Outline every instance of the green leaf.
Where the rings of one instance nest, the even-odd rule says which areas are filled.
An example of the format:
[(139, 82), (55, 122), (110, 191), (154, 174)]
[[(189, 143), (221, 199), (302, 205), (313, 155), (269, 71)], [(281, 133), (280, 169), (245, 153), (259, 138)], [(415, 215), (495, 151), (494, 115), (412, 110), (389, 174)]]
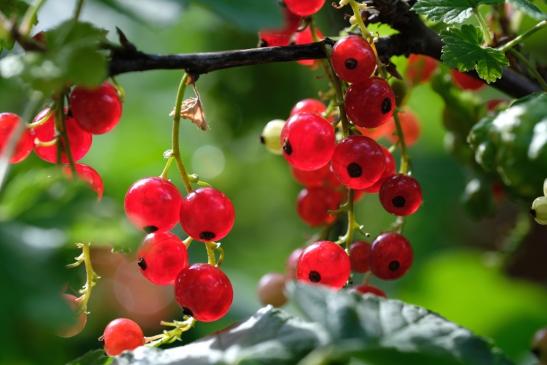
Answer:
[(465, 71), (476, 70), (479, 76), (489, 83), (501, 78), (502, 74), (503, 68), (508, 65), (508, 60), (503, 52), (490, 47), (485, 47), (481, 45), (483, 41), (482, 35), (479, 29), (471, 25), (464, 25), (460, 28), (451, 28), (441, 33), (441, 37), (443, 42), (442, 55), (442, 61), (449, 66), (456, 68), (461, 71)]
[(112, 358), (106, 356), (104, 350), (100, 349), (90, 351), (78, 358), (69, 362), (65, 365), (110, 365), (112, 362)]
[(418, 13), (426, 16), (430, 20), (436, 22), (443, 22), (448, 24), (457, 23), (461, 23), (472, 16), (474, 7), (475, 8), (480, 4), (494, 4), (503, 3), (503, 0), (418, 0), (412, 9)]
[[(4, 14), (8, 19), (13, 17), (18, 18), (23, 16), (29, 6), (27, 3), (21, 0), (2, 0), (0, 3), (0, 12)], [(14, 44), (14, 40), (8, 30), (3, 27), (0, 27), (0, 52), (4, 49), (12, 49)]]
[(538, 20), (542, 20), (547, 19), (547, 15), (534, 4), (528, 0), (507, 0), (509, 4), (513, 5), (516, 8), (529, 16)]

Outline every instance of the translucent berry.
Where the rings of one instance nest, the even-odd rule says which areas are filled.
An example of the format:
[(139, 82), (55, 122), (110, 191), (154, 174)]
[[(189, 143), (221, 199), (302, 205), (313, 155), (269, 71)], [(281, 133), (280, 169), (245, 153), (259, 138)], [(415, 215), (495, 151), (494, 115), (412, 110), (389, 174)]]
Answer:
[(335, 243), (330, 241), (318, 241), (305, 248), (297, 264), (297, 278), (302, 281), (325, 285), (336, 288), (342, 288), (348, 280), (350, 275), (350, 260), (344, 249)]
[(115, 356), (125, 351), (134, 349), (140, 346), (144, 345), (145, 341), (142, 329), (137, 323), (129, 319), (123, 318), (119, 318), (110, 322), (106, 327), (103, 334), (104, 346), (105, 353), (110, 356)]
[[(300, 45), (313, 43), (314, 41), (310, 26), (305, 28), (305, 29), (295, 34), (294, 39), (295, 44)], [(311, 67), (311, 68), (316, 67), (319, 61), (314, 59), (303, 59), (296, 62), (304, 66)], [(320, 30), (316, 28), (316, 35), (318, 40), (323, 40), (324, 36), (320, 31)], [(295, 0), (298, 1), (302, 0)]]
[(137, 255), (138, 259), (137, 263), (142, 273), (148, 280), (157, 285), (168, 285), (173, 284), (180, 271), (188, 266), (189, 259), (186, 246), (183, 243), (176, 235), (170, 232), (158, 232), (147, 235)]
[(369, 259), (369, 265), (372, 273), (379, 278), (386, 280), (391, 280), (399, 278), (405, 274), (411, 266), (413, 259), (413, 251), (411, 246), (407, 239), (401, 235), (396, 233), (385, 233), (377, 237), (377, 238), (372, 244)]
[[(37, 156), (48, 162), (57, 163), (57, 148), (62, 145), (57, 142), (50, 146), (44, 146), (36, 143), (36, 139), (42, 142), (48, 142), (53, 141), (56, 135), (55, 128), (55, 117), (53, 112), (44, 123), (32, 129), (31, 130), (31, 135), (35, 140), (34, 150)], [(80, 128), (78, 124), (74, 118), (70, 116), (66, 116), (65, 122), (68, 141), (73, 161), (78, 161), (86, 155), (92, 144), (92, 134)], [(45, 117), (49, 113), (49, 109), (45, 109), (38, 114), (34, 120), (35, 122)], [(64, 164), (70, 162), (64, 151), (61, 152), (61, 160)]]
[(365, 192), (371, 193), (375, 193), (379, 191), (382, 185), (386, 179), (396, 174), (396, 165), (395, 160), (392, 154), (386, 148), (382, 147), (382, 150), (384, 154), (385, 160), (385, 167), (383, 172), (379, 180), (375, 183), (369, 187), (364, 189)]
[[(78, 178), (85, 182), (90, 186), (92, 190), (96, 192), (98, 199), (101, 200), (103, 196), (104, 190), (104, 185), (101, 177), (99, 173), (94, 169), (90, 166), (80, 163), (76, 163), (75, 167)], [(69, 165), (64, 165), (63, 172), (70, 178), (72, 178), (72, 171)]]
[(293, 167), (291, 168), (292, 174), (296, 181), (306, 187), (336, 187), (340, 185), (337, 179), (331, 170), (330, 165), (328, 164), (318, 169), (310, 171), (305, 171), (297, 169)]
[(106, 82), (94, 89), (90, 89), (79, 86), (75, 87), (71, 93), (70, 98), (70, 107), (73, 115), (81, 128), (93, 134), (103, 134), (108, 132), (114, 128), (119, 122), (122, 112), (122, 104), (116, 89), (112, 84)]
[(362, 294), (371, 294), (382, 297), (387, 298), (387, 297), (384, 291), (372, 285), (367, 285), (363, 284), (354, 288), (355, 290), (356, 291)]
[(380, 138), (385, 137), (393, 132), (393, 126), (394, 128), (393, 121), (391, 120), (375, 128), (368, 128), (356, 126), (356, 128), (362, 135), (370, 138), (375, 140), (379, 140)]
[(319, 100), (311, 98), (307, 98), (299, 101), (295, 105), (290, 112), (290, 116), (302, 113), (309, 113), (316, 114), (320, 116), (326, 111), (326, 107), (323, 102)]
[(351, 264), (351, 269), (353, 272), (362, 273), (369, 271), (369, 261), (370, 249), (371, 245), (367, 242), (363, 241), (355, 241), (350, 247), (350, 251), (349, 255)]
[(373, 73), (376, 67), (376, 56), (370, 44), (360, 36), (350, 35), (337, 41), (332, 50), (332, 64), (335, 72), (340, 78), (348, 82), (353, 83), (366, 82)]
[(180, 222), (186, 233), (190, 235), (193, 239), (203, 241), (218, 241), (225, 237), (233, 227), (235, 219), (235, 212), (231, 201), (225, 194), (211, 187), (205, 187), (194, 191), (186, 196), (183, 200), (180, 212)]
[(306, 17), (314, 14), (320, 10), (324, 4), (326, 0), (283, 0), (288, 10), (293, 13), (302, 17)]
[(196, 320), (204, 322), (211, 322), (219, 319), (227, 313), (231, 306), (233, 298), (233, 291), (232, 286), (227, 276), (218, 268), (208, 264), (201, 263), (192, 265), (180, 272), (175, 282), (175, 296), (178, 303), (183, 309), (185, 314), (193, 316)]
[(284, 291), (285, 289), (285, 283), (287, 279), (285, 275), (278, 273), (270, 273), (263, 275), (259, 282), (257, 289), (258, 296), (260, 301), (263, 305), (271, 305), (275, 307), (281, 307), (287, 302), (287, 298)]
[(420, 186), (416, 179), (407, 175), (397, 174), (385, 180), (380, 189), (379, 195), (380, 201), (386, 211), (394, 215), (403, 216), (409, 215), (415, 213), (419, 208), (422, 203), (422, 194)]
[(79, 298), (73, 295), (69, 294), (63, 294), (63, 297), (67, 303), (71, 311), (70, 316), (72, 319), (72, 324), (66, 327), (62, 328), (58, 335), (65, 338), (73, 337), (77, 335), (82, 332), (86, 325), (87, 321), (87, 313), (80, 311), (80, 305)]
[(277, 119), (271, 121), (266, 124), (261, 134), (260, 139), (261, 143), (271, 152), (278, 155), (282, 155), (282, 149), (280, 141), (280, 137), (282, 129), (285, 124), (284, 120)]
[(348, 90), (345, 97), (345, 102), (346, 112), (351, 121), (357, 126), (369, 128), (375, 128), (387, 122), (392, 116), (395, 105), (395, 97), (388, 83), (382, 79), (375, 77), (366, 82), (351, 85)]
[[(17, 127), (21, 123), (23, 123), (18, 115), (11, 113), (0, 113), (0, 154), (4, 154), (3, 153)], [(25, 128), (17, 143), (10, 159), (10, 162), (14, 164), (23, 161), (31, 153), (33, 146), (33, 140), (28, 130)]]
[(532, 216), (537, 223), (543, 225), (547, 225), (547, 196), (543, 196), (541, 197), (537, 197), (532, 203), (532, 205), (530, 211), (531, 216)]
[(128, 218), (134, 225), (148, 233), (159, 231), (168, 231), (176, 225), (179, 219), (179, 213), (181, 208), (182, 200), (181, 196), (174, 184), (167, 180), (160, 177), (148, 177), (140, 180), (134, 183), (129, 189), (125, 197), (125, 211)]
[(353, 189), (363, 189), (372, 185), (380, 179), (385, 169), (385, 156), (381, 146), (373, 140), (367, 137), (361, 136), (349, 136), (340, 142), (336, 147), (331, 164), (334, 174), (342, 184)]
[(415, 54), (411, 54), (408, 58), (406, 73), (406, 77), (411, 85), (416, 85), (427, 82), (431, 77), (435, 71), (438, 65), (438, 61), (428, 56)]
[[(410, 110), (405, 108), (401, 111), (398, 114), (405, 141), (406, 146), (409, 147), (415, 144), (418, 139), (420, 135), (420, 126), (419, 122), (417, 118)], [(390, 133), (387, 133), (386, 136), (390, 142), (394, 144), (398, 143), (399, 138), (397, 136), (395, 124), (393, 118), (387, 123), (390, 127)]]
[(332, 189), (324, 187), (318, 187), (314, 188), (307, 188), (300, 191), (297, 200), (297, 211), (301, 219), (310, 226), (317, 226), (332, 223), (336, 217), (328, 211), (339, 209), (338, 208), (341, 200), (340, 195), (338, 192)]
[(290, 117), (284, 127), (281, 134), (281, 142), (283, 150), (283, 155), (290, 165), (298, 169), (307, 171), (316, 170), (326, 165), (330, 160), (333, 154), (335, 146), (335, 132), (333, 126), (325, 119), (315, 114), (303, 113)]
[(287, 277), (291, 279), (296, 279), (297, 264), (300, 257), (304, 249), (302, 248), (297, 248), (290, 254), (287, 260), (286, 267)]
[(456, 86), (458, 86), (460, 89), (467, 90), (477, 91), (485, 86), (484, 82), (469, 75), (465, 73), (460, 72), (456, 70), (451, 70), (452, 79)]
[(293, 34), (297, 29), (302, 19), (302, 17), (292, 13), (286, 7), (282, 7), (283, 11), (284, 23), (283, 27), (276, 29), (266, 29), (259, 32), (260, 45), (263, 47), (284, 46), (290, 45), (291, 38)]

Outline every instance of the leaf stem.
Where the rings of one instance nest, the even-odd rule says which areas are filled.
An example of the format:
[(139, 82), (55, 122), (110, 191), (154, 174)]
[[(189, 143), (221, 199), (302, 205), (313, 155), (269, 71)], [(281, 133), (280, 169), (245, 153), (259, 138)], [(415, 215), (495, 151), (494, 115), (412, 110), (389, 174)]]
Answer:
[(181, 321), (166, 322), (162, 321), (161, 323), (163, 326), (174, 327), (173, 329), (169, 330), (165, 330), (160, 334), (153, 336), (144, 338), (148, 346), (157, 347), (165, 344), (169, 344), (179, 340), (181, 340), (181, 335), (185, 332), (189, 330), (194, 327), (196, 321), (193, 317), (187, 316)]
[(485, 19), (478, 9), (477, 7), (473, 8), (473, 12), (479, 24), (479, 26), (483, 34), (484, 40), (486, 44), (487, 45), (491, 45), (493, 41), (488, 25)]
[(22, 20), (21, 25), (19, 29), (19, 33), (24, 37), (28, 37), (37, 18), (37, 14), (40, 9), (44, 4), (46, 0), (36, 0), (26, 11)]
[(180, 126), (182, 101), (184, 97), (184, 93), (189, 79), (188, 73), (184, 73), (183, 77), (182, 77), (177, 91), (174, 114), (173, 118), (172, 137), (172, 146), (173, 156), (175, 160), (183, 182), (188, 193), (192, 192), (193, 190), (188, 174), (181, 157), (180, 148), (179, 136), (180, 132)]
[(76, 21), (79, 19), (84, 3), (85, 0), (78, 0), (75, 7), (73, 15), (73, 20)]
[(503, 52), (507, 52), (508, 51), (521, 42), (536, 32), (540, 30), (546, 26), (547, 24), (547, 20), (542, 20), (542, 21), (538, 23), (533, 27), (529, 29), (523, 33), (512, 39), (512, 40), (501, 46), (497, 49)]

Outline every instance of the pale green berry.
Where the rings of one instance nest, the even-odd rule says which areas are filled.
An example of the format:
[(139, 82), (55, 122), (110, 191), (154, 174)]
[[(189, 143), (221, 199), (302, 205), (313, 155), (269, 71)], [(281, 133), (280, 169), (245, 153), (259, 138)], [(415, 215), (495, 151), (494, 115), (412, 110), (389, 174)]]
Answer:
[(546, 178), (543, 185), (543, 191), (545, 196), (547, 196), (547, 178)]
[(534, 200), (530, 211), (531, 214), (534, 218), (536, 222), (543, 225), (547, 225), (547, 196), (542, 196), (544, 197), (539, 197)]
[(282, 155), (282, 148), (280, 138), (282, 128), (285, 124), (284, 120), (276, 119), (267, 123), (264, 128), (260, 137), (260, 142), (271, 152), (278, 155)]

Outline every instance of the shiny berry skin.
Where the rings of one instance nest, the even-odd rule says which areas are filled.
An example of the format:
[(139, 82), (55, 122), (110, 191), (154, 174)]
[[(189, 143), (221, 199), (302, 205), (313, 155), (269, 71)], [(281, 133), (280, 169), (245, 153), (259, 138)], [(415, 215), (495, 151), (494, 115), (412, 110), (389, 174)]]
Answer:
[(466, 90), (476, 91), (481, 89), (485, 86), (484, 82), (469, 75), (465, 73), (460, 72), (456, 70), (451, 70), (452, 79), (455, 85), (461, 89)]
[[(405, 141), (406, 146), (409, 147), (416, 143), (420, 135), (420, 125), (418, 120), (416, 116), (408, 109), (404, 109), (398, 113), (398, 114)], [(388, 124), (390, 127), (390, 133), (387, 133), (386, 136), (389, 141), (394, 144), (398, 143), (399, 138), (398, 138), (394, 121), (391, 119)]]
[(296, 279), (297, 264), (300, 257), (304, 249), (302, 248), (297, 248), (290, 254), (287, 260), (286, 267), (287, 277), (291, 279)]
[(379, 195), (380, 201), (386, 211), (392, 214), (400, 216), (406, 216), (415, 213), (419, 208), (423, 200), (420, 186), (416, 179), (407, 175), (397, 174), (385, 180), (380, 189)]
[(351, 271), (359, 273), (366, 273), (369, 269), (369, 261), (370, 249), (371, 245), (367, 242), (363, 241), (356, 241), (351, 244), (349, 256), (351, 265)]
[(361, 127), (374, 128), (386, 123), (391, 118), (396, 105), (394, 94), (389, 85), (385, 80), (375, 77), (366, 82), (351, 85), (348, 90), (345, 97), (345, 106), (347, 115), (354, 124)]
[(167, 180), (160, 177), (148, 177), (140, 180), (131, 185), (125, 197), (125, 212), (129, 220), (137, 227), (148, 233), (152, 233), (158, 231), (168, 231), (176, 225), (179, 219), (179, 214), (182, 202), (182, 197), (174, 184)]
[[(311, 32), (311, 27), (306, 27), (305, 29), (295, 34), (294, 39), (295, 44), (300, 45), (313, 43), (314, 41), (313, 36)], [(303, 60), (299, 60), (296, 62), (302, 65), (313, 68), (317, 65), (320, 61), (313, 59), (304, 59)], [(324, 36), (320, 31), (320, 30), (316, 28), (316, 35), (318, 40), (323, 40)], [(298, 0), (296, 1), (302, 1)]]
[(372, 285), (364, 285), (364, 284), (358, 286), (354, 288), (354, 290), (362, 294), (372, 294), (381, 297), (387, 298), (387, 297), (384, 291)]
[(87, 313), (80, 311), (80, 302), (79, 298), (71, 294), (63, 294), (63, 298), (67, 303), (71, 311), (72, 324), (61, 329), (61, 330), (58, 334), (60, 337), (67, 338), (73, 337), (77, 335), (82, 332), (86, 325), (87, 321)]
[(275, 307), (281, 307), (287, 302), (287, 298), (284, 292), (285, 288), (285, 283), (287, 279), (285, 275), (277, 273), (266, 273), (260, 280), (258, 284), (257, 291), (258, 296), (260, 301), (263, 305), (271, 305)]
[(408, 58), (407, 68), (405, 73), (408, 80), (411, 85), (416, 85), (427, 82), (431, 77), (435, 71), (438, 65), (438, 61), (428, 56), (415, 54), (411, 54)]
[[(0, 154), (2, 154), (7, 145), (10, 140), (13, 133), (16, 129), (19, 123), (23, 123), (18, 115), (11, 113), (0, 113)], [(11, 156), (10, 161), (13, 164), (18, 163), (26, 159), (31, 152), (33, 147), (33, 140), (28, 130), (25, 128), (19, 139)]]
[(283, 0), (288, 10), (294, 14), (298, 15), (302, 17), (306, 17), (312, 15), (316, 13), (324, 6), (325, 0)]
[(335, 220), (336, 216), (328, 212), (331, 210), (335, 210), (339, 207), (341, 198), (339, 193), (333, 189), (321, 187), (314, 188), (307, 188), (300, 191), (297, 200), (297, 212), (302, 220), (307, 224), (311, 226), (317, 226), (331, 223)]
[(292, 13), (285, 8), (283, 8), (284, 24), (282, 28), (276, 29), (264, 29), (259, 32), (260, 46), (265, 47), (282, 46), (286, 46), (290, 44), (291, 38), (293, 34), (297, 29), (302, 19), (303, 18)]
[(142, 245), (137, 254), (138, 260), (137, 262), (141, 272), (148, 280), (157, 285), (169, 285), (173, 283), (180, 272), (188, 266), (189, 260), (186, 246), (183, 243), (176, 235), (170, 232), (156, 232), (146, 236)]
[(144, 345), (145, 341), (142, 329), (137, 323), (129, 319), (123, 318), (119, 318), (110, 322), (106, 327), (103, 334), (104, 346), (105, 353), (110, 356), (116, 356), (127, 350), (132, 350), (140, 346)]
[(185, 314), (193, 316), (196, 320), (204, 322), (210, 322), (218, 320), (226, 314), (230, 308), (233, 300), (233, 290), (230, 281), (226, 275), (218, 268), (208, 264), (199, 263), (190, 266), (180, 272), (175, 282), (175, 297), (178, 304), (182, 307)]
[(340, 142), (336, 147), (331, 164), (333, 172), (340, 182), (346, 186), (353, 189), (363, 189), (369, 187), (379, 180), (385, 169), (385, 156), (381, 146), (373, 140), (367, 137), (361, 136), (349, 136)]
[(364, 189), (365, 192), (371, 193), (375, 193), (379, 191), (382, 185), (386, 179), (396, 174), (396, 163), (394, 158), (392, 154), (386, 148), (382, 147), (382, 150), (384, 154), (385, 160), (385, 167), (383, 172), (379, 180), (375, 183), (369, 187)]
[(335, 243), (330, 241), (318, 241), (305, 248), (297, 264), (297, 278), (301, 281), (324, 285), (336, 288), (342, 288), (348, 280), (351, 272), (350, 265), (350, 260), (344, 249)]
[(337, 179), (331, 170), (329, 164), (328, 164), (318, 169), (310, 171), (305, 171), (297, 169), (293, 167), (291, 168), (292, 174), (296, 181), (306, 187), (336, 187), (340, 185)]
[(183, 200), (180, 212), (180, 222), (186, 233), (196, 240), (203, 241), (218, 241), (225, 237), (233, 227), (235, 219), (235, 211), (232, 203), (228, 197), (223, 193), (211, 187), (204, 187), (196, 190), (187, 195)]
[(106, 82), (94, 89), (89, 89), (79, 86), (75, 87), (71, 93), (70, 98), (70, 107), (74, 117), (81, 128), (92, 134), (103, 134), (112, 130), (119, 122), (122, 112), (122, 104), (116, 89), (112, 84)]
[[(99, 173), (94, 169), (90, 166), (80, 163), (76, 163), (75, 167), (78, 178), (85, 182), (90, 186), (92, 190), (96, 192), (99, 201), (102, 199), (104, 191), (104, 185), (101, 177)], [(64, 165), (63, 172), (70, 178), (72, 178), (72, 171), (69, 165)]]
[(324, 103), (319, 100), (311, 98), (307, 98), (299, 101), (295, 105), (290, 112), (290, 116), (302, 113), (309, 113), (316, 114), (320, 116), (326, 111), (326, 107)]
[(376, 67), (376, 56), (370, 44), (360, 36), (351, 35), (338, 40), (335, 44), (332, 51), (332, 63), (335, 73), (343, 80), (352, 83), (366, 82), (373, 73)]
[[(65, 122), (72, 158), (76, 162), (85, 156), (91, 147), (92, 143), (92, 134), (80, 128), (75, 119), (71, 116), (67, 116)], [(55, 136), (55, 116), (52, 114), (44, 123), (30, 130), (31, 136), (39, 141), (46, 142), (53, 140)], [(34, 149), (36, 155), (47, 162), (57, 163), (57, 147), (61, 145), (58, 142), (51, 146), (42, 146), (35, 144)], [(49, 110), (45, 108), (35, 117), (34, 121), (37, 121), (45, 117)], [(69, 163), (68, 158), (62, 150), (61, 157), (62, 163)]]
[(266, 124), (261, 134), (260, 138), (260, 142), (265, 146), (267, 150), (275, 154), (280, 155), (282, 154), (282, 148), (280, 142), (280, 138), (281, 132), (285, 124), (284, 120), (277, 119), (271, 121)]
[(398, 279), (406, 273), (412, 264), (413, 258), (413, 251), (411, 246), (407, 239), (401, 235), (396, 233), (384, 233), (376, 238), (371, 247), (369, 259), (370, 270), (377, 277), (384, 280), (391, 280)]
[(316, 170), (326, 165), (330, 160), (334, 152), (335, 146), (335, 132), (333, 126), (325, 119), (315, 114), (304, 113), (294, 115), (288, 119), (281, 133), (281, 143), (283, 150), (283, 155), (290, 165), (298, 169), (307, 171)]

